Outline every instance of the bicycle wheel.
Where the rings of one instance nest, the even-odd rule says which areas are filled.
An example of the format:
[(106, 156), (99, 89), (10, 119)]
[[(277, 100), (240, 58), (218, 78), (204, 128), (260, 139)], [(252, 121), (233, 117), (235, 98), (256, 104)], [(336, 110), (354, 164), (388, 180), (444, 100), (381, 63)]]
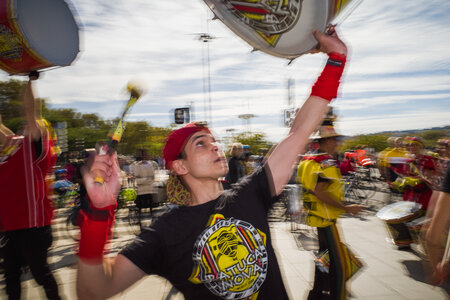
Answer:
[(8, 238), (7, 238), (5, 233), (4, 232), (0, 232), (0, 249), (6, 246), (7, 242), (8, 242)]
[(371, 181), (363, 181), (359, 183), (359, 188), (366, 191), (367, 197), (369, 199), (371, 199), (375, 194), (377, 190), (375, 183)]
[(345, 184), (347, 184), (345, 194), (345, 199), (351, 199), (351, 202), (360, 203), (364, 200), (367, 200), (367, 191), (363, 189), (358, 188), (358, 187), (355, 181), (350, 181)]
[(66, 229), (67, 235), (75, 241), (79, 241), (81, 236), (79, 227), (75, 225), (77, 217), (78, 217), (79, 209), (78, 207), (73, 207), (71, 210), (69, 215), (66, 220)]
[(139, 208), (138, 208), (135, 206), (129, 206), (128, 209), (129, 209), (128, 218), (129, 227), (132, 234), (138, 235), (141, 231), (141, 225)]

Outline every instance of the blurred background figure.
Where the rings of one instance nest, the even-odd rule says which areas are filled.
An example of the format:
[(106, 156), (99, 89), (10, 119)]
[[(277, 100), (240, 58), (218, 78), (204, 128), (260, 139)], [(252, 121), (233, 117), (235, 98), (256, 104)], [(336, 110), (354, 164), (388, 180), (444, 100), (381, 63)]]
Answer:
[(345, 213), (358, 215), (364, 207), (358, 204), (345, 205), (344, 183), (335, 157), (341, 135), (335, 132), (333, 122), (335, 117), (324, 120), (314, 138), (318, 141), (319, 149), (318, 153), (305, 154), (299, 165), (297, 173), (297, 178), (303, 189), (303, 206), (307, 213), (306, 224), (317, 229), (320, 256), (327, 252), (329, 256), (329, 271), (325, 272), (316, 264), (314, 275), (314, 284), (308, 295), (308, 299), (348, 299), (347, 281), (352, 274), (346, 266), (350, 264), (348, 250), (340, 236), (337, 220)]
[(377, 166), (381, 176), (383, 180), (387, 180), (390, 176), (389, 175), (389, 163), (387, 160), (387, 153), (391, 151), (395, 146), (395, 141), (396, 137), (389, 137), (387, 140), (388, 147), (378, 153), (377, 162)]
[(47, 260), (48, 251), (53, 241), (51, 226), (53, 210), (48, 194), (45, 178), (56, 162), (56, 155), (52, 139), (47, 126), (40, 120), (39, 109), (34, 108), (36, 104), (32, 88), (32, 80), (37, 79), (38, 75), (32, 74), (26, 84), (22, 94), (25, 117), (25, 124), (23, 136), (16, 135), (2, 125), (0, 132), (0, 226), (5, 232), (7, 242), (4, 249), (5, 263), (6, 293), (10, 299), (21, 299), (21, 280), (22, 266), (29, 266), (31, 272), (37, 283), (43, 287), (48, 299), (60, 299), (57, 283), (49, 267)]
[(229, 170), (228, 173), (225, 178), (228, 183), (232, 184), (238, 182), (240, 178), (242, 178), (245, 174), (245, 169), (244, 165), (242, 161), (243, 151), (243, 145), (240, 143), (233, 143), (230, 152), (231, 157), (229, 158), (228, 163)]
[(353, 160), (350, 152), (345, 152), (344, 154), (344, 158), (340, 161), (339, 162), (339, 167), (341, 174), (341, 175), (345, 176), (351, 174), (349, 173), (354, 172), (356, 171), (355, 167), (355, 163), (354, 160)]
[(422, 209), (427, 210), (433, 189), (438, 189), (437, 183), (436, 162), (436, 158), (423, 154), (424, 146), (425, 146), (423, 140), (417, 137), (405, 137), (404, 142), (411, 155), (411, 158), (404, 174), (405, 174), (404, 181), (405, 179), (403, 198), (405, 200), (419, 203), (422, 205)]
[(53, 184), (53, 190), (55, 197), (56, 195), (55, 203), (54, 203), (57, 208), (64, 207), (65, 203), (65, 196), (67, 192), (71, 190), (74, 184), (69, 180), (67, 178), (67, 173), (68, 175), (67, 169), (59, 169), (55, 171), (54, 170), (55, 180)]
[(158, 169), (158, 165), (155, 161), (151, 160), (146, 149), (138, 149), (136, 153), (136, 161), (132, 163), (129, 167), (130, 173), (134, 180), (134, 184), (138, 195), (135, 201), (136, 205), (140, 212), (142, 208), (148, 208), (152, 211), (154, 204), (154, 199), (157, 193), (154, 186), (155, 180), (155, 173)]
[(385, 161), (387, 165), (387, 174), (386, 181), (390, 186), (390, 187), (395, 189), (397, 188), (396, 183), (397, 178), (401, 175), (405, 173), (407, 164), (410, 159), (410, 154), (407, 149), (403, 147), (402, 139), (401, 137), (397, 137), (393, 139), (393, 148), (385, 154)]
[(252, 156), (252, 153), (248, 151), (244, 152), (242, 161), (244, 165), (244, 175), (248, 175), (252, 173), (254, 170), (254, 164)]
[(442, 179), (444, 176), (450, 161), (450, 139), (446, 138), (442, 138), (437, 141), (436, 150), (437, 155), (438, 153), (437, 162), (437, 167), (439, 176), (438, 177)]

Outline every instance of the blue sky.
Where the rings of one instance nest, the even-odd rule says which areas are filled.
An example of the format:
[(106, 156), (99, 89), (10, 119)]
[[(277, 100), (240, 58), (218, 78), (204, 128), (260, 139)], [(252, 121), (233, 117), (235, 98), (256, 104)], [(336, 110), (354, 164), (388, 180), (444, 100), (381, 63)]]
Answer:
[[(265, 132), (270, 140), (277, 142), (288, 132), (283, 125), (283, 110), (288, 108), (287, 93), (287, 79), (292, 78), (295, 82), (295, 105), (300, 106), (308, 96), (311, 86), (322, 69), (325, 59), (323, 54), (303, 55), (288, 66), (287, 61), (259, 52), (251, 52), (251, 47), (235, 35), (219, 20), (211, 21), (212, 14), (202, 1), (88, 0), (71, 1), (80, 25), (81, 51), (76, 61), (70, 66), (46, 72), (37, 84), (37, 95), (47, 99), (51, 107), (70, 107), (82, 112), (96, 113), (105, 118), (112, 118), (118, 115), (127, 97), (124, 86), (132, 79), (145, 83), (148, 93), (134, 106), (128, 120), (145, 120), (156, 126), (168, 126), (172, 121), (172, 109), (192, 104), (196, 120), (203, 120), (208, 109), (208, 93), (204, 92), (207, 45), (195, 39), (198, 33), (207, 32), (217, 38), (209, 42), (212, 118), (213, 129), (220, 136), (227, 136), (226, 130), (232, 128), (239, 132), (247, 127), (237, 115), (251, 113), (255, 115), (250, 124), (251, 131)], [(341, 97), (333, 104), (339, 117), (336, 127), (344, 134), (350, 135), (392, 130), (418, 129), (450, 124), (450, 61), (448, 53), (450, 46), (450, 2), (445, 0), (411, 1), (394, 0), (388, 1), (364, 0), (357, 8), (337, 29), (350, 48), (349, 61), (341, 89)], [(8, 76), (2, 72), (0, 80), (7, 80)]]

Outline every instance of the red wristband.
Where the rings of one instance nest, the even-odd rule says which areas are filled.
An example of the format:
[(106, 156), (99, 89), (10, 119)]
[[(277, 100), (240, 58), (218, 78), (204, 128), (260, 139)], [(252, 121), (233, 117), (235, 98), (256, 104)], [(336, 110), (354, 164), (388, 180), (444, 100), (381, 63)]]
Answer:
[(114, 212), (117, 205), (112, 205), (100, 210), (96, 209), (84, 210), (80, 210), (79, 219), (78, 218), (81, 234), (79, 245), (78, 257), (88, 264), (99, 264), (103, 262), (104, 247), (108, 239), (112, 238), (112, 226), (114, 222)]
[(346, 56), (335, 52), (328, 53), (329, 58), (325, 67), (315, 83), (312, 87), (311, 96), (316, 96), (320, 97), (329, 101), (337, 97), (337, 93), (339, 86), (341, 77), (345, 66), (346, 60)]

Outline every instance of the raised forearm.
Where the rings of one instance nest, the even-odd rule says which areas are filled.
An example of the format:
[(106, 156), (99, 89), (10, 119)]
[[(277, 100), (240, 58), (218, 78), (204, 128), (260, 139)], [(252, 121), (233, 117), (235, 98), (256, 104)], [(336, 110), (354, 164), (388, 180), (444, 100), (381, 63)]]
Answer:
[(34, 96), (32, 88), (32, 82), (30, 79), (25, 86), (22, 97), (23, 97), (23, 102), (25, 114), (27, 131), (31, 135), (32, 139), (36, 141), (40, 139), (41, 135), (41, 131), (39, 126), (36, 121), (36, 115), (35, 113), (36, 109), (35, 105), (36, 105)]

